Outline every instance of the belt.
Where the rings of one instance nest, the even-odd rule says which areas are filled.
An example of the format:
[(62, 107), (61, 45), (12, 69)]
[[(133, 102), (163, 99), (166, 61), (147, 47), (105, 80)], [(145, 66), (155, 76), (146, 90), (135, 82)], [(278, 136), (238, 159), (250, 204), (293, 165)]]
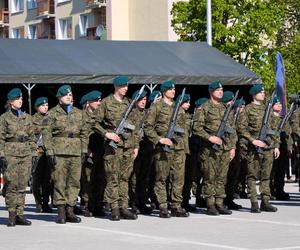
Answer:
[(53, 136), (53, 137), (57, 137), (70, 138), (80, 138), (80, 134), (78, 133), (70, 133), (64, 132), (66, 133), (61, 133), (54, 135)]
[(21, 136), (19, 137), (6, 139), (6, 142), (17, 142), (24, 143), (28, 141), (29, 141), (29, 137), (27, 136)]

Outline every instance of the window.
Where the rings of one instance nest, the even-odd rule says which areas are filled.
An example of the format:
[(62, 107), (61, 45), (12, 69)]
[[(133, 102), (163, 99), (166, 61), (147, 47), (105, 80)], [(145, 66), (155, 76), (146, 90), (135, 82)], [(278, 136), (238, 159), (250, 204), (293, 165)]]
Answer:
[(58, 5), (60, 3), (71, 1), (72, 0), (57, 0)]
[(62, 39), (60, 40), (67, 39), (72, 39), (72, 19), (70, 18), (66, 19), (61, 19), (59, 20), (58, 31), (58, 39)]
[(11, 0), (11, 5), (12, 13), (14, 13), (19, 12), (24, 10), (24, 0)]
[(28, 28), (28, 39), (37, 39), (37, 29), (36, 25), (29, 25)]
[(27, 0), (27, 8), (29, 9), (33, 9), (37, 8), (36, 0)]
[(87, 28), (88, 28), (91, 21), (90, 22), (91, 16), (89, 15), (80, 15), (79, 25), (80, 31), (80, 36), (86, 36), (87, 34)]
[(21, 37), (21, 28), (13, 28), (12, 31), (12, 38), (16, 39), (20, 39)]

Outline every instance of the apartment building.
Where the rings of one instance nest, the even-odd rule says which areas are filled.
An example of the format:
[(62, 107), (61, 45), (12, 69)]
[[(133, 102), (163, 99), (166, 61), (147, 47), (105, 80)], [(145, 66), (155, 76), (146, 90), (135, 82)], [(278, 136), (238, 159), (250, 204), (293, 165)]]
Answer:
[[(5, 26), (10, 38), (47, 39), (80, 39), (125, 40), (147, 40), (170, 41), (175, 41), (178, 39), (171, 26), (171, 10), (173, 2), (179, 0), (0, 0), (4, 9), (10, 11), (6, 15), (9, 20), (9, 26)], [(0, 13), (0, 36), (1, 34), (1, 11)]]
[(8, 0), (0, 0), (0, 38), (8, 38), (9, 36), (9, 15)]

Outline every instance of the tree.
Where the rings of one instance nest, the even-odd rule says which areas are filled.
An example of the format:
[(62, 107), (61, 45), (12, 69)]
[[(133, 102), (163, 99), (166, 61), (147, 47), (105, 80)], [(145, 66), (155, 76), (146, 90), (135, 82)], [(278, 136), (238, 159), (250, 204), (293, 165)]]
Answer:
[[(213, 46), (217, 48), (234, 59), (243, 64), (261, 76), (262, 80), (266, 84), (268, 88), (275, 88), (274, 73), (274, 48), (275, 44), (278, 39), (277, 35), (280, 28), (284, 22), (285, 12), (285, 1), (281, 0), (212, 0), (212, 18)], [(180, 36), (180, 40), (185, 41), (206, 41), (206, 0), (191, 0), (188, 2), (180, 2), (174, 3), (172, 11), (173, 18), (172, 25), (176, 33)]]

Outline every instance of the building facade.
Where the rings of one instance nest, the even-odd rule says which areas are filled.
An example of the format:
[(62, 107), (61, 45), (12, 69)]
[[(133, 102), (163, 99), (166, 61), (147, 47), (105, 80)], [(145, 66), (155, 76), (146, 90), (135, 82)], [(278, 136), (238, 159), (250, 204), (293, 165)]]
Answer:
[[(7, 35), (11, 38), (44, 39), (75, 39), (130, 40), (175, 41), (178, 39), (171, 26), (171, 10), (173, 2), (179, 0), (78, 0), (0, 0), (0, 36), (5, 31)], [(2, 19), (7, 20), (7, 23), (1, 22)], [(1, 16), (4, 10), (5, 16)]]

